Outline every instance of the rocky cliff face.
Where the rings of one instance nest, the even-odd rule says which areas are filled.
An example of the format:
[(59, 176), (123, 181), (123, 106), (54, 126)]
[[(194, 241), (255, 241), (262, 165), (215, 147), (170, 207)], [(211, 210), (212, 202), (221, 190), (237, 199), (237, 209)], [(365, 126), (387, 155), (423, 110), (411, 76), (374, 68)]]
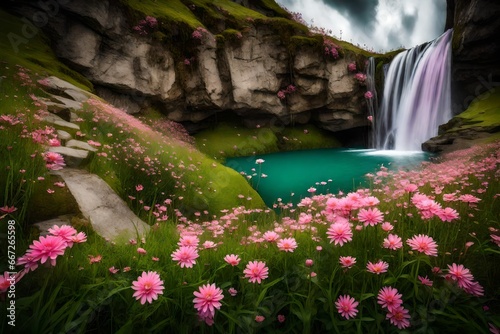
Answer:
[[(57, 56), (89, 79), (94, 85), (97, 94), (133, 114), (153, 104), (172, 120), (183, 123), (193, 130), (200, 128), (214, 114), (223, 111), (228, 111), (238, 115), (250, 126), (269, 123), (298, 123), (317, 122), (319, 126), (334, 131), (339, 131), (369, 125), (366, 120), (367, 108), (363, 95), (367, 88), (360, 86), (346, 67), (356, 55), (347, 53), (339, 59), (328, 58), (318, 49), (297, 47), (294, 54), (272, 27), (264, 24), (251, 24), (237, 39), (220, 44), (210, 32), (203, 33), (192, 57), (183, 61), (179, 58), (177, 46), (157, 39), (154, 34), (140, 35), (132, 30), (133, 24), (124, 7), (111, 0), (74, 1), (60, 1), (60, 9), (43, 28), (51, 38)], [(29, 17), (41, 10), (37, 1), (16, 10)], [(276, 94), (292, 83), (297, 90), (281, 100)]]
[(500, 2), (488, 0), (447, 0), (448, 10), (446, 24), (446, 29), (454, 28), (453, 45), (452, 80), (453, 88), (452, 96), (454, 112), (457, 114), (465, 110), (475, 98), (493, 88), (500, 86), (500, 63), (497, 58), (500, 53), (500, 46), (498, 34), (500, 30)]

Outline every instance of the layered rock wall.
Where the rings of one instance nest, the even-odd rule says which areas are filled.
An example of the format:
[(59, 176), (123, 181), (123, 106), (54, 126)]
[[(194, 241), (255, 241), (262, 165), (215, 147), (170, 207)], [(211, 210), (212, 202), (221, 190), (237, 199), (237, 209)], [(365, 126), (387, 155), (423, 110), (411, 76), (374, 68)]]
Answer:
[[(194, 56), (186, 62), (179, 58), (178, 46), (155, 39), (154, 35), (140, 35), (132, 30), (133, 25), (123, 6), (112, 0), (60, 1), (60, 9), (43, 28), (50, 38), (57, 56), (85, 76), (93, 83), (97, 93), (116, 105), (134, 113), (153, 105), (162, 111), (172, 120), (193, 125), (192, 130), (218, 112), (228, 111), (238, 115), (251, 126), (268, 122), (297, 123), (317, 122), (322, 128), (338, 131), (369, 125), (366, 119), (367, 109), (363, 94), (367, 88), (361, 86), (347, 70), (347, 65), (357, 55), (345, 54), (343, 58), (335, 59), (326, 56), (318, 49), (297, 47), (293, 53), (277, 32), (264, 24), (252, 24), (236, 42), (217, 43), (214, 36), (207, 32), (200, 41)], [(39, 2), (29, 2), (16, 10), (28, 17), (40, 10)], [(295, 92), (280, 100), (277, 94), (280, 89), (285, 89), (291, 83), (297, 88)]]

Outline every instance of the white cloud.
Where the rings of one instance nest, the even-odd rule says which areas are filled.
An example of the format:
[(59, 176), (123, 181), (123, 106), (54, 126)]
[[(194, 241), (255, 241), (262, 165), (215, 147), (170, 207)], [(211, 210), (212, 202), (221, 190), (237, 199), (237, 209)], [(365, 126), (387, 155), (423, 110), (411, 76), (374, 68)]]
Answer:
[(432, 40), (440, 35), (443, 31), (446, 13), (443, 6), (438, 4), (438, 0), (421, 0), (414, 2), (399, 0), (379, 0), (378, 6), (373, 14), (373, 20), (363, 25), (351, 23), (347, 16), (343, 15), (331, 5), (327, 5), (321, 0), (278, 0), (277, 2), (285, 6), (291, 11), (301, 13), (305, 21), (314, 25), (332, 30), (334, 36), (339, 37), (354, 44), (377, 51), (385, 52), (402, 46), (409, 48)]

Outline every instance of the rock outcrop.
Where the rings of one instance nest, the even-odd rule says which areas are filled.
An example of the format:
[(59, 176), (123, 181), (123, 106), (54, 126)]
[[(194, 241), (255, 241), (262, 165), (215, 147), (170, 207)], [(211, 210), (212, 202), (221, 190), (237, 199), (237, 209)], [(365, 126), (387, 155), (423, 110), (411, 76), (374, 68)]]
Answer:
[(497, 59), (500, 52), (500, 45), (498, 35), (500, 28), (500, 2), (485, 0), (447, 0), (448, 6), (446, 29), (454, 28), (453, 44), (452, 79), (452, 100), (453, 110), (456, 115), (465, 110), (475, 98), (489, 90), (500, 86), (500, 64)]
[[(167, 115), (169, 119), (187, 124), (201, 124), (217, 112), (228, 111), (237, 114), (248, 124), (278, 122), (285, 124), (315, 122), (320, 126), (333, 132), (369, 125), (366, 119), (367, 107), (363, 95), (366, 89), (357, 82), (347, 68), (349, 62), (363, 58), (356, 59), (356, 54), (347, 52), (339, 59), (325, 56), (322, 48), (296, 47), (294, 53), (272, 26), (261, 23), (250, 23), (236, 39), (222, 42), (209, 32), (204, 33), (192, 57), (184, 59), (179, 54), (179, 45), (166, 43), (153, 34), (141, 35), (131, 28), (135, 23), (124, 5), (109, 0), (61, 1), (59, 10), (43, 28), (50, 38), (57, 56), (74, 69), (81, 73), (93, 83), (97, 94), (119, 107), (134, 113), (153, 105)], [(16, 10), (29, 17), (41, 9), (38, 2), (30, 2), (30, 6), (25, 5)], [(291, 84), (296, 87), (296, 91), (282, 99), (276, 94)]]

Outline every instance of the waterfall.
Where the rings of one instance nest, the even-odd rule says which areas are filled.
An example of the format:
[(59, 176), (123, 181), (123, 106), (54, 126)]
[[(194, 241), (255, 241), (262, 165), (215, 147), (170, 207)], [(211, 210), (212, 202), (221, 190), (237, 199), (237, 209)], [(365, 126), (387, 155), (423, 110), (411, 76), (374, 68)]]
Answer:
[(385, 78), (385, 86), (383, 94), (382, 104), (374, 122), (375, 140), (375, 147), (379, 149), (412, 150), (421, 150), (421, 144), (432, 137), (437, 135), (438, 126), (448, 121), (452, 117), (450, 92), (451, 42), (452, 30), (450, 29), (434, 41), (405, 51), (397, 55), (393, 60), (390, 65)]

